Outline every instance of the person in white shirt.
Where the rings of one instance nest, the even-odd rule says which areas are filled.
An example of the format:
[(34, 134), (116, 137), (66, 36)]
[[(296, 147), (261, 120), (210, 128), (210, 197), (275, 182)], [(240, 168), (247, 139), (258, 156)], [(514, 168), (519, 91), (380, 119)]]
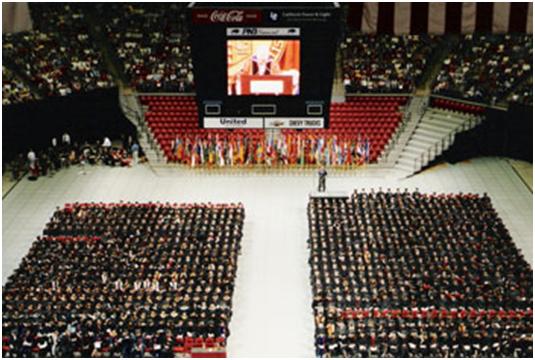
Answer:
[(27, 156), (29, 163), (31, 169), (34, 165), (35, 166), (36, 159), (36, 155), (32, 148), (30, 150), (27, 155)]
[(30, 174), (29, 179), (32, 180), (36, 180), (39, 175), (39, 170), (37, 164), (37, 157), (35, 153), (31, 148), (27, 155), (27, 157), (29, 164), (29, 170)]
[(102, 142), (102, 147), (107, 148), (107, 149), (111, 148), (112, 144), (110, 139), (108, 137), (104, 137), (103, 144)]
[(104, 151), (105, 154), (109, 155), (110, 153), (111, 147), (112, 145), (111, 141), (108, 137), (104, 137), (104, 139), (102, 143), (102, 147)]
[(82, 155), (80, 163), (82, 167), (81, 175), (86, 175), (86, 165), (89, 163), (90, 149), (88, 145), (87, 145), (83, 148), (82, 153)]
[(71, 142), (71, 140), (70, 136), (66, 131), (62, 136), (62, 141), (63, 145), (70, 146)]

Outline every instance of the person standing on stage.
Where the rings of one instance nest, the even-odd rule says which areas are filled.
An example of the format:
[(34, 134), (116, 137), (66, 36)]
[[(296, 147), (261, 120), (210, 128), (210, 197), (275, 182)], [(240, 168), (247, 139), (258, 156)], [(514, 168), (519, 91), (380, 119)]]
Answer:
[(328, 174), (324, 166), (318, 172), (318, 192), (325, 192), (326, 188), (326, 178)]

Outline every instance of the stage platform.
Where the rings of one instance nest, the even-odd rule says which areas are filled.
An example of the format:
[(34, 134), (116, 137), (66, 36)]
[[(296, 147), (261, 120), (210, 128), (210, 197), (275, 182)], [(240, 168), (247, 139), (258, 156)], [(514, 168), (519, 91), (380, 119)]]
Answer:
[(314, 198), (349, 198), (351, 194), (351, 192), (345, 191), (328, 191), (322, 192), (314, 191), (309, 193), (309, 198), (313, 199)]

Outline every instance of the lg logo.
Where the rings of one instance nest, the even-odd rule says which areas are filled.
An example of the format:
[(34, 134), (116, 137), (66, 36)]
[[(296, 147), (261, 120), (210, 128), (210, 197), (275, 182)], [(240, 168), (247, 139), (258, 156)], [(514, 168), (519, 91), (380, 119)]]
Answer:
[(278, 21), (279, 16), (280, 15), (276, 12), (271, 11), (269, 15), (270, 19), (275, 22), (276, 21)]

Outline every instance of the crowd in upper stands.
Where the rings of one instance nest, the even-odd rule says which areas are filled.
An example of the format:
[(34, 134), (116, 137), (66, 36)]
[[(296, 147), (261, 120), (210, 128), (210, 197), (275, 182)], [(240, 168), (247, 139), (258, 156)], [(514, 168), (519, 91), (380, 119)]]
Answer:
[(2, 66), (2, 105), (15, 104), (37, 99), (38, 97), (33, 93), (31, 91), (27, 84), (17, 77), (14, 73), (4, 66)]
[(125, 74), (130, 79), (130, 85), (144, 92), (193, 92), (193, 69), (191, 57), (191, 51), (186, 24), (187, 20), (186, 4), (153, 3), (149, 4), (127, 3), (129, 4), (109, 4), (101, 5), (100, 12), (105, 19), (107, 35), (116, 48), (119, 59), (123, 62)]
[(51, 3), (30, 3), (29, 6), (32, 20), (33, 28), (45, 32), (57, 32), (59, 31), (70, 34), (76, 34), (82, 32), (88, 32), (88, 26), (86, 22), (86, 11), (88, 8), (84, 4), (76, 3), (61, 3), (57, 4)]
[(346, 91), (352, 93), (411, 93), (419, 83), (432, 55), (438, 46), (440, 38), (435, 36), (421, 35), (403, 35), (397, 36), (387, 35), (351, 34), (341, 44), (343, 59), (343, 74)]
[(27, 77), (27, 81), (34, 83), (44, 96), (60, 96), (89, 91), (100, 88), (108, 88), (114, 86), (114, 81), (106, 69), (102, 55), (98, 50), (88, 30), (82, 9), (72, 4), (57, 4), (35, 3), (30, 6), (35, 30), (24, 32), (3, 34), (3, 57), (8, 65), (16, 68)]
[(3, 55), (8, 57), (13, 61), (13, 65), (19, 68), (42, 92), (46, 96), (63, 96), (75, 93), (85, 92), (100, 88), (109, 88), (114, 84), (111, 76), (106, 70), (100, 55), (89, 39), (89, 35), (80, 33), (74, 36), (57, 33), (44, 33), (37, 31), (3, 35)]
[(433, 91), (439, 94), (457, 97), (475, 101), (494, 104), (504, 99), (514, 88), (519, 83), (532, 75), (533, 47), (533, 38), (531, 34), (516, 34), (494, 35), (471, 34), (463, 36), (458, 47), (452, 50), (444, 61), (441, 71), (437, 76)]
[[(26, 95), (29, 83), (44, 96), (60, 96), (114, 86), (115, 81), (110, 73), (102, 52), (109, 47), (111, 58), (106, 60), (115, 64), (119, 73), (124, 73), (129, 84), (140, 92), (195, 92), (187, 19), (188, 13), (186, 4), (160, 3), (108, 3), (86, 4), (60, 3), (30, 3), (34, 31), (3, 35), (4, 81), (4, 104), (24, 101), (33, 97)], [(487, 103), (505, 101), (512, 96), (525, 98), (529, 103), (528, 95), (514, 94), (516, 86), (532, 74), (532, 34), (481, 35), (470, 34), (461, 36), (459, 44), (450, 50), (433, 85), (434, 93)], [(444, 37), (429, 35), (379, 35), (350, 33), (341, 43), (343, 82), (347, 93), (411, 93), (420, 85), (442, 46)], [(97, 43), (94, 33), (103, 33), (103, 41)], [(12, 77), (8, 69), (26, 78)]]
[(533, 357), (532, 308), (533, 271), (517, 248), (499, 216), (493, 208), (489, 197), (470, 194), (444, 195), (383, 191), (377, 192), (357, 192), (349, 199), (324, 198), (311, 200), (308, 207), (310, 238), (310, 261), (316, 331), (316, 350), (319, 357)]
[(122, 203), (115, 204), (66, 204), (65, 208), (56, 210), (40, 237), (34, 242), (18, 268), (9, 278), (3, 289), (2, 334), (2, 357), (120, 357), (173, 357), (175, 353), (184, 355), (194, 347), (224, 347), (229, 333), (228, 326), (232, 313), (232, 299), (244, 217), (243, 204), (198, 204)]

